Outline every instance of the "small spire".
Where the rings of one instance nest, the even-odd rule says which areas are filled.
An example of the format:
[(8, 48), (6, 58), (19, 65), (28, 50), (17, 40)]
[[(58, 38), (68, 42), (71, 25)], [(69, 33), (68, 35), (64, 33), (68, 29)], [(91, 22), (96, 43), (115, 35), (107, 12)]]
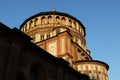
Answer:
[(51, 11), (56, 11), (56, 9), (54, 8), (52, 8)]

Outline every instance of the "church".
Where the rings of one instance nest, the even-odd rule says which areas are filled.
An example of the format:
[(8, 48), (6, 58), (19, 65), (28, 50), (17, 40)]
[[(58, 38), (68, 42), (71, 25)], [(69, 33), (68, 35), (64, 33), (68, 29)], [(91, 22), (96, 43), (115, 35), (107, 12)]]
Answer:
[(54, 7), (51, 11), (43, 12), (41, 12), (32, 16), (31, 16), (23, 22), (20, 26), (20, 31), (16, 28), (12, 29), (9, 28), (5, 25), (1, 23), (0, 25), (1, 29), (0, 34), (0, 48), (1, 46), (0, 53), (1, 57), (0, 60), (1, 64), (0, 65), (0, 75), (0, 80), (49, 80), (47, 79), (56, 80), (66, 80), (70, 79), (79, 80), (108, 80), (108, 76), (107, 72), (109, 68), (108, 64), (102, 61), (97, 60), (93, 60), (90, 54), (90, 50), (88, 50), (86, 46), (86, 42), (85, 38), (86, 34), (85, 26), (81, 23), (81, 21), (67, 13), (55, 11)]

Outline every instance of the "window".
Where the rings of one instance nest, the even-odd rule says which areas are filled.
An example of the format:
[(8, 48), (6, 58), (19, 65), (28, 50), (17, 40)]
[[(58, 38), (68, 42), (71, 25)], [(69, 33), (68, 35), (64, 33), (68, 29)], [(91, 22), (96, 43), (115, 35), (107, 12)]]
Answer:
[(35, 25), (38, 25), (38, 18), (36, 18), (35, 21)]
[(49, 16), (48, 19), (48, 23), (52, 23), (52, 16)]
[(60, 33), (60, 29), (57, 29), (56, 32), (56, 34), (59, 34)]
[(84, 58), (87, 60), (89, 60), (89, 58), (87, 57)]
[(41, 40), (44, 40), (44, 35), (41, 35)]
[(41, 19), (41, 23), (44, 24), (46, 23), (46, 21), (45, 17), (42, 17)]
[(60, 19), (58, 15), (56, 18), (56, 23), (59, 24), (60, 24)]
[(62, 19), (62, 24), (64, 24), (65, 26), (66, 22), (66, 21), (64, 17)]
[(74, 28), (77, 30), (76, 22), (74, 22)]
[(50, 34), (49, 35), (48, 33), (47, 38), (50, 38)]
[(30, 24), (30, 27), (33, 27), (33, 21), (31, 19), (29, 26)]
[(85, 56), (84, 52), (83, 54), (82, 52), (81, 56)]
[(81, 51), (79, 48), (78, 50), (79, 54)]

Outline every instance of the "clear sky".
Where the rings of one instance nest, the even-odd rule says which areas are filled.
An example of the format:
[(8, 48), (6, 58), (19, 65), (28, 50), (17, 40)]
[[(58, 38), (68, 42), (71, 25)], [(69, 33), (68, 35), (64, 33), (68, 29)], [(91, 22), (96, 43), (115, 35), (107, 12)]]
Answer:
[(29, 17), (40, 12), (49, 11), (54, 7), (58, 11), (68, 13), (73, 16), (80, 20), (86, 28), (86, 34), (87, 50), (88, 48), (91, 52), (91, 56), (96, 60), (100, 60), (105, 62), (109, 64), (110, 68), (108, 71), (109, 80), (119, 80), (120, 65), (119, 61), (120, 61), (120, 21), (120, 0), (0, 0), (0, 22), (1, 22), (5, 24), (11, 28), (15, 27), (19, 28), (23, 21)]

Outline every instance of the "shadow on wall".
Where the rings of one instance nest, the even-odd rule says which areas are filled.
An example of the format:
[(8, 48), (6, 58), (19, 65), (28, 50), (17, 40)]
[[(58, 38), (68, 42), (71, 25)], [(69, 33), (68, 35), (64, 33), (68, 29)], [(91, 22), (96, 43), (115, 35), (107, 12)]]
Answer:
[(30, 42), (31, 40), (31, 38), (25, 34), (20, 31), (16, 28), (11, 29), (4, 25), (5, 24), (0, 23), (0, 29), (1, 27), (0, 34), (0, 80), (74, 80), (89, 80), (89, 77), (83, 74), (81, 74), (69, 66), (69, 63), (60, 58), (56, 58), (47, 52), (35, 45), (34, 43)]

